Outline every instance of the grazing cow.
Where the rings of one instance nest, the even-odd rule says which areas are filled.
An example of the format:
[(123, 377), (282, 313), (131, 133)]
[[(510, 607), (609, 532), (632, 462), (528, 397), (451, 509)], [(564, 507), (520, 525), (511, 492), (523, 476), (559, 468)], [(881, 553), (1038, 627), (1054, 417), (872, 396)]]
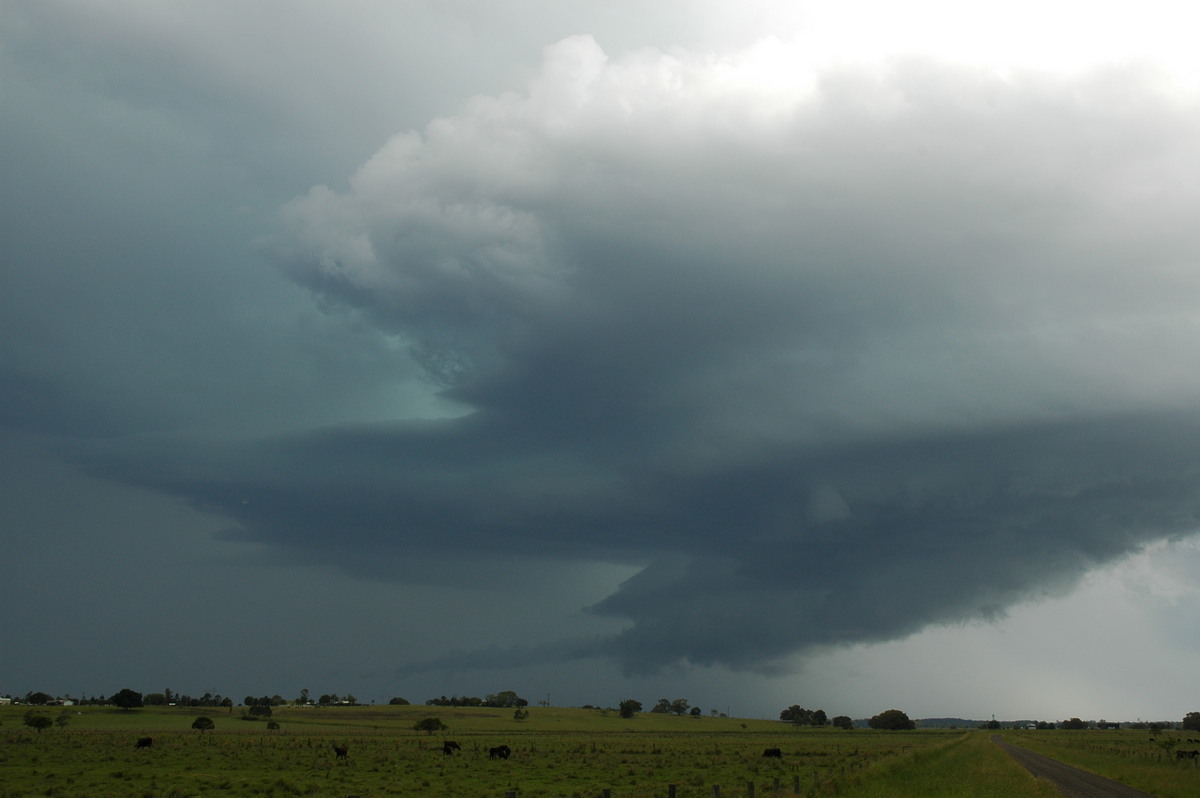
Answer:
[(507, 760), (511, 754), (511, 749), (506, 745), (501, 745), (489, 749), (489, 758), (494, 759), (498, 758)]
[(1200, 750), (1176, 750), (1175, 753), (1177, 759), (1194, 759), (1200, 756)]
[(344, 759), (348, 758), (348, 745), (338, 746), (333, 744), (333, 748), (335, 752), (337, 759)]
[(444, 741), (443, 748), (443, 755), (452, 755), (454, 751), (458, 751), (461, 750), (461, 746), (455, 741)]
[(153, 739), (150, 737), (142, 737), (137, 740), (136, 744), (136, 748), (140, 749), (143, 748), (148, 748), (152, 747), (153, 743)]
[(780, 748), (768, 748), (764, 750), (762, 757), (782, 759), (782, 752)]

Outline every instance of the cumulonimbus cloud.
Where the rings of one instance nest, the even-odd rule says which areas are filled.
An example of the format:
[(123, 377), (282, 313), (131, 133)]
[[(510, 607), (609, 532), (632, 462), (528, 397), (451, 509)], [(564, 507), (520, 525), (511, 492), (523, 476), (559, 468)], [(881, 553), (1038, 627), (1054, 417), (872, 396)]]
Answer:
[(995, 615), (1016, 600), (1069, 583), (1086, 569), (1157, 539), (1195, 530), (1200, 356), (1195, 185), (1184, 178), (1200, 165), (1197, 102), (1147, 65), (1110, 66), (1069, 76), (969, 68), (919, 58), (818, 67), (776, 42), (728, 58), (649, 50), (612, 60), (587, 36), (548, 47), (544, 68), (525, 92), (475, 99), (458, 115), (394, 137), (337, 191), (318, 186), (286, 207), (279, 259), (294, 279), (405, 341), (440, 389), (470, 411), (461, 418), (327, 429), (264, 442), (179, 470), (146, 453), (130, 476), (186, 494), (239, 520), (247, 538), (337, 559), (339, 547), (381, 552), (441, 548), (644, 563), (645, 569), (592, 609), (628, 620), (627, 631), (600, 647), (637, 671), (681, 661), (755, 668), (813, 646), (895, 638), (932, 623)]

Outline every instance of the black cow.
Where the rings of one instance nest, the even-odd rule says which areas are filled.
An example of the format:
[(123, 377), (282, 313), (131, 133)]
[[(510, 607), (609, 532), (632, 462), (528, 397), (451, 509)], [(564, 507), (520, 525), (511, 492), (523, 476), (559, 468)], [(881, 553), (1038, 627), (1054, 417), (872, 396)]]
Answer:
[(1177, 759), (1194, 759), (1200, 756), (1200, 750), (1176, 750), (1175, 753)]
[(761, 756), (771, 758), (775, 758), (782, 759), (782, 752), (780, 748), (766, 748)]
[(506, 745), (501, 745), (489, 749), (489, 759), (503, 759), (507, 760), (511, 754), (511, 749)]
[(336, 744), (332, 746), (335, 752), (337, 759), (344, 759), (348, 758), (348, 745), (338, 746)]
[(148, 748), (152, 747), (153, 743), (153, 739), (150, 737), (142, 737), (137, 740), (136, 744), (136, 748), (140, 749), (143, 748)]
[(448, 741), (450, 740), (444, 742), (443, 747), (443, 755), (452, 755), (454, 751), (461, 751), (461, 746), (455, 741)]

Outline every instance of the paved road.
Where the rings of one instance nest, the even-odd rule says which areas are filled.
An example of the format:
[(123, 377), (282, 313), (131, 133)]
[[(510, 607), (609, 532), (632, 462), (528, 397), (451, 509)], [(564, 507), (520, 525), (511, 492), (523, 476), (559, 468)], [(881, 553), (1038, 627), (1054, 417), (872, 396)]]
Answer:
[(1087, 771), (1064, 764), (1043, 755), (1004, 742), (1000, 736), (993, 735), (991, 739), (1034, 775), (1052, 782), (1066, 798), (1154, 798), (1151, 795)]

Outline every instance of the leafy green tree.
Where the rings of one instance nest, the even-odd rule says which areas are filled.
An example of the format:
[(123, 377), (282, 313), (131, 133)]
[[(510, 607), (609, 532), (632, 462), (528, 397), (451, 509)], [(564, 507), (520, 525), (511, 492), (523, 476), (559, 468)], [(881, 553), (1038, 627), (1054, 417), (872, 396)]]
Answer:
[(191, 728), (200, 732), (213, 730), (215, 727), (215, 722), (210, 717), (204, 716), (197, 716), (191, 725)]
[(698, 707), (692, 707), (690, 711), (690, 715), (694, 717), (698, 718), (702, 716), (702, 710)]
[(300, 692), (299, 696), (295, 702), (298, 705), (307, 705), (309, 702), (309, 692), (308, 688), (303, 688)]
[(63, 709), (54, 720), (54, 723), (61, 729), (65, 729), (74, 715), (69, 709)]
[(633, 699), (624, 699), (619, 704), (619, 709), (620, 717), (628, 719), (634, 717), (637, 712), (641, 712), (643, 709), (641, 702)]
[(811, 725), (813, 717), (813, 711), (796, 705), (792, 705), (780, 712), (780, 720), (792, 722), (797, 725)]
[(660, 698), (655, 705), (650, 711), (652, 713), (669, 713), (671, 710), (671, 703), (669, 699), (664, 698)]
[(1200, 731), (1200, 712), (1188, 712), (1182, 720), (1181, 728), (1187, 730)]
[(407, 699), (400, 697), (394, 697), (389, 700), (389, 705), (410, 705), (410, 703)]
[(143, 706), (142, 694), (125, 687), (120, 691), (111, 697), (110, 702), (116, 706), (126, 710)]
[(679, 716), (685, 715), (689, 708), (689, 703), (686, 699), (678, 698), (671, 701), (669, 707), (671, 712)]
[(853, 720), (848, 716), (841, 715), (833, 717), (832, 724), (835, 728), (848, 730), (853, 729)]
[(54, 700), (54, 697), (44, 692), (39, 691), (27, 693), (24, 699), (24, 703), (34, 706), (42, 706), (47, 705), (50, 701)]
[(47, 715), (38, 712), (34, 710), (29, 710), (24, 714), (23, 719), (24, 724), (40, 732), (45, 729), (53, 725), (52, 719)]
[(1068, 720), (1062, 721), (1058, 726), (1063, 729), (1074, 730), (1082, 730), (1088, 728), (1088, 723), (1077, 717), (1073, 717)]
[(416, 731), (423, 731), (431, 735), (435, 732), (449, 728), (438, 717), (428, 717), (415, 723), (412, 728)]
[(871, 728), (879, 730), (908, 730), (915, 729), (915, 722), (910, 719), (906, 713), (896, 709), (889, 709), (873, 717), (868, 721)]

